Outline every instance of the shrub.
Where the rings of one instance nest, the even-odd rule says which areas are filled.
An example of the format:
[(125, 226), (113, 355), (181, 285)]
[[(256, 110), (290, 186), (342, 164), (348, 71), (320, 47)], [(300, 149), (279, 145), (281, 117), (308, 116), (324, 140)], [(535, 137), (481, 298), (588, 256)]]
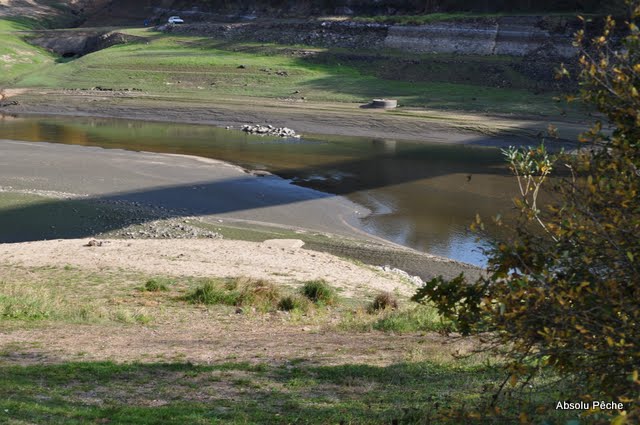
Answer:
[(241, 306), (253, 306), (263, 311), (271, 310), (276, 308), (281, 297), (280, 291), (278, 287), (272, 283), (264, 280), (259, 280), (241, 279), (237, 281), (237, 286), (239, 289), (239, 294), (236, 305)]
[(146, 282), (144, 286), (144, 290), (150, 292), (155, 292), (168, 291), (169, 289), (167, 283), (168, 281), (161, 280), (159, 279), (151, 279)]
[(185, 297), (185, 299), (193, 303), (197, 303), (209, 305), (221, 304), (228, 305), (237, 305), (239, 298), (239, 294), (235, 291), (226, 290), (220, 283), (209, 280)]
[(305, 282), (302, 288), (302, 293), (304, 296), (315, 304), (330, 305), (334, 304), (337, 300), (337, 296), (335, 290), (323, 280), (317, 280)]
[(305, 297), (301, 296), (290, 295), (288, 296), (282, 297), (278, 303), (278, 309), (282, 311), (291, 311), (298, 310), (296, 311), (306, 312), (310, 309), (312, 305), (309, 299)]
[[(521, 220), (512, 227), (496, 219), (510, 237), (496, 242), (488, 252), (488, 274), (470, 283), (462, 274), (449, 282), (441, 277), (428, 282), (414, 297), (418, 301), (431, 300), (443, 315), (455, 321), (464, 334), (482, 334), (486, 342), (510, 359), (509, 371), (511, 384), (525, 386), (541, 370), (548, 367), (572, 382), (582, 400), (606, 398), (625, 404), (612, 423), (638, 423), (640, 419), (640, 304), (640, 118), (640, 0), (630, 1), (632, 15), (625, 35), (613, 45), (611, 41), (616, 25), (612, 18), (607, 18), (602, 36), (587, 40), (584, 31), (577, 32), (576, 44), (582, 48), (579, 99), (596, 107), (612, 128), (611, 132), (603, 132), (603, 124), (598, 122), (580, 138), (583, 148), (572, 154), (548, 155), (544, 147), (528, 149), (509, 149), (505, 153), (519, 184), (520, 195), (515, 201)], [(557, 183), (544, 178), (555, 168), (568, 169), (566, 177), (559, 176)], [(552, 201), (545, 207), (537, 206), (536, 199), (543, 186)], [(559, 75), (569, 75), (562, 67)]]
[(387, 310), (384, 315), (372, 324), (372, 329), (388, 332), (406, 333), (413, 332), (450, 332), (454, 330), (453, 326), (451, 322), (442, 318), (438, 313), (436, 309), (430, 306), (418, 306), (414, 308), (405, 310)]
[(264, 311), (272, 310), (276, 308), (281, 297), (278, 287), (267, 281), (242, 278), (228, 280), (223, 282), (208, 280), (184, 298), (190, 302), (211, 305), (219, 304), (233, 306), (252, 306)]
[(388, 309), (395, 310), (398, 308), (398, 302), (397, 297), (393, 294), (389, 292), (382, 292), (377, 294), (367, 310), (371, 313), (374, 313)]

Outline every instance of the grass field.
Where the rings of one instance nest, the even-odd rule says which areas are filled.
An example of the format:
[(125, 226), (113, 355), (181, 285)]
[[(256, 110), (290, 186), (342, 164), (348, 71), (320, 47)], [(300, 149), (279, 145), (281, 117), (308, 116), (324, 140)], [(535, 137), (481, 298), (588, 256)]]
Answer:
[[(551, 406), (558, 389), (547, 387), (548, 377), (520, 393), (508, 391), (496, 417), (464, 416), (484, 407), (506, 375), (500, 360), (483, 354), (457, 359), (453, 353), (468, 354), (472, 347), (432, 333), (442, 327), (439, 317), (426, 307), (417, 307), (400, 298), (400, 311), (365, 312), (367, 300), (337, 298), (329, 307), (321, 303), (303, 311), (251, 310), (262, 301), (255, 298), (243, 305), (244, 314), (234, 314), (235, 306), (223, 301), (206, 304), (191, 296), (208, 283), (230, 294), (243, 285), (255, 284), (245, 279), (214, 281), (200, 278), (151, 276), (120, 270), (89, 271), (71, 267), (28, 267), (0, 264), (0, 361), (0, 422), (12, 424), (37, 423), (199, 424), (212, 423), (251, 424), (275, 423), (332, 424), (429, 423), (499, 423), (539, 404)], [(527, 398), (528, 408), (516, 405), (521, 396)], [(280, 288), (277, 292), (295, 294), (296, 288)], [(559, 419), (563, 416), (547, 411), (551, 418)], [(353, 309), (361, 311), (355, 319)]]
[(22, 77), (32, 72), (46, 68), (54, 63), (54, 57), (49, 53), (26, 42), (21, 34), (15, 32), (20, 31), (27, 31), (38, 27), (33, 21), (25, 19), (0, 19), (0, 86), (10, 86), (16, 83)]
[[(484, 412), (490, 397), (508, 375), (500, 358), (484, 353), (473, 354), (478, 342), (446, 337), (441, 333), (456, 331), (452, 324), (442, 319), (432, 307), (416, 305), (400, 294), (387, 295), (398, 308), (373, 308), (374, 292), (364, 290), (354, 297), (321, 281), (276, 284), (271, 280), (259, 281), (239, 276), (213, 277), (153, 274), (120, 268), (84, 269), (70, 264), (35, 266), (13, 263), (8, 258), (0, 263), (0, 424), (93, 423), (150, 424), (214, 423), (255, 424), (271, 423), (332, 424), (427, 423), (506, 423), (524, 410), (533, 415), (539, 406), (551, 408), (561, 389), (548, 376), (529, 387), (505, 391), (496, 417), (473, 416), (474, 412)], [(40, 222), (48, 215), (59, 231), (74, 231), (79, 225), (101, 231), (100, 223), (124, 225), (129, 224), (120, 210), (73, 199), (51, 211), (43, 197), (30, 194), (1, 193), (0, 211), (12, 210), (19, 205), (41, 206), (39, 214), (5, 220), (2, 227), (24, 227), (25, 220)], [(243, 229), (220, 224), (214, 227), (228, 238), (260, 241), (272, 237), (304, 238), (312, 247), (331, 244), (319, 236), (295, 234), (270, 229)], [(562, 419), (555, 411), (538, 409), (537, 417)], [(356, 267), (367, 267), (354, 260)]]
[[(518, 70), (520, 59), (496, 57), (468, 57), (463, 60), (453, 55), (419, 55), (396, 52), (357, 51), (221, 41), (200, 37), (170, 35), (141, 29), (125, 30), (135, 35), (144, 37), (147, 41), (112, 47), (74, 60), (54, 61), (51, 56), (31, 47), (39, 59), (28, 66), (12, 68), (11, 78), (5, 76), (5, 83), (11, 81), (15, 86), (78, 89), (97, 87), (113, 89), (138, 89), (153, 95), (180, 98), (211, 100), (218, 96), (248, 96), (313, 102), (317, 101), (365, 103), (376, 97), (397, 98), (402, 106), (524, 114), (554, 115), (561, 111), (552, 100), (555, 93), (549, 91), (545, 84), (534, 81)], [(24, 46), (30, 46), (13, 33), (5, 32), (0, 36)]]

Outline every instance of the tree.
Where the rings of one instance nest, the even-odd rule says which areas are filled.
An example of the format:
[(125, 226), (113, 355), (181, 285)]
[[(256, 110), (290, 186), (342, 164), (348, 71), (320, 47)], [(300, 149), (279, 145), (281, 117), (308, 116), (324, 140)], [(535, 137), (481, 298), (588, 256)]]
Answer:
[[(527, 380), (544, 368), (551, 368), (560, 376), (579, 381), (580, 397), (589, 400), (604, 398), (624, 403), (624, 407), (611, 417), (615, 424), (638, 423), (640, 419), (640, 141), (640, 30), (636, 24), (640, 19), (640, 0), (628, 1), (631, 13), (622, 38), (615, 36), (617, 24), (611, 17), (606, 19), (603, 33), (590, 40), (582, 30), (576, 34), (576, 46), (580, 48), (579, 71), (580, 90), (577, 99), (595, 106), (607, 121), (597, 122), (580, 138), (581, 148), (575, 152), (550, 155), (543, 146), (534, 149), (512, 148), (505, 152), (512, 170), (518, 176), (521, 192), (515, 203), (521, 214), (515, 226), (507, 226), (497, 217), (496, 224), (510, 228), (511, 238), (495, 243), (488, 251), (488, 275), (470, 283), (463, 275), (451, 281), (438, 278), (427, 283), (414, 297), (416, 301), (434, 303), (442, 315), (454, 321), (463, 334), (482, 334), (492, 349), (501, 350), (509, 360), (510, 380), (513, 385)], [(552, 201), (542, 208), (537, 200), (541, 189)], [(561, 66), (560, 77), (570, 73)], [(479, 218), (475, 226), (483, 226)]]

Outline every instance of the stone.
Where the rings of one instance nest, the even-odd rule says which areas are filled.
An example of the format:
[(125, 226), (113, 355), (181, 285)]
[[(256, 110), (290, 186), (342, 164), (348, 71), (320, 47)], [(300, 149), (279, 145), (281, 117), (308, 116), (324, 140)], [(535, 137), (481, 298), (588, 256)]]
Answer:
[(270, 240), (265, 240), (261, 245), (264, 247), (272, 249), (278, 249), (291, 250), (295, 251), (301, 249), (305, 245), (304, 241), (297, 239), (274, 239)]

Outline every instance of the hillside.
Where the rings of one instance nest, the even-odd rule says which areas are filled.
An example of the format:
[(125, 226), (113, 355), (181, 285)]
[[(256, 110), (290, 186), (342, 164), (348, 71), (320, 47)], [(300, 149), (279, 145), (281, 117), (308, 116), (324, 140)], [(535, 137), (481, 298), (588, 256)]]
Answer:
[(139, 24), (147, 19), (155, 17), (164, 17), (172, 13), (188, 14), (192, 19), (207, 20), (212, 13), (226, 16), (291, 17), (302, 17), (326, 15), (379, 16), (385, 17), (414, 18), (418, 15), (430, 14), (434, 17), (440, 16), (445, 19), (452, 14), (513, 14), (564, 14), (573, 15), (577, 13), (616, 14), (624, 11), (624, 0), (587, 0), (543, 1), (533, 2), (529, 0), (506, 1), (498, 0), (471, 1), (467, 0), (384, 0), (380, 1), (364, 0), (309, 0), (292, 2), (288, 0), (243, 0), (239, 1), (183, 0), (142, 0), (133, 2), (126, 0), (0, 0), (0, 15), (27, 16), (46, 21), (49, 25), (62, 26), (83, 24), (91, 26), (103, 26), (129, 24)]

